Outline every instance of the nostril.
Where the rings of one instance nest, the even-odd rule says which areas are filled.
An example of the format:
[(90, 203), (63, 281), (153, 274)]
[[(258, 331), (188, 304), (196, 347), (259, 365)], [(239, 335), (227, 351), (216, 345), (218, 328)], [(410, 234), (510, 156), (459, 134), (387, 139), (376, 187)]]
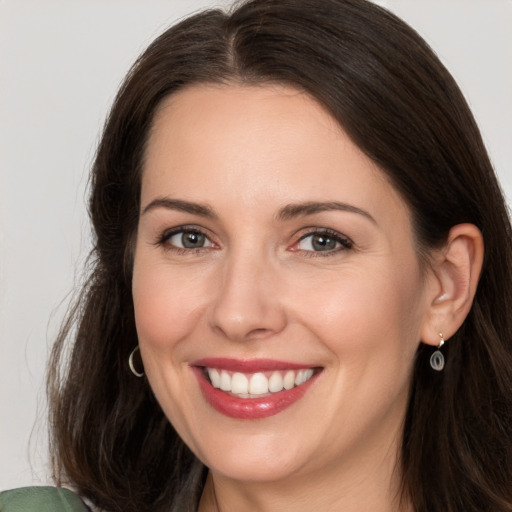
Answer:
[(277, 293), (269, 293), (268, 287), (264, 287), (259, 283), (241, 283), (233, 277), (230, 281), (231, 286), (224, 286), (217, 295), (212, 298), (209, 319), (210, 326), (216, 334), (234, 341), (242, 341), (263, 339), (282, 331), (286, 325), (286, 315)]
[(247, 338), (252, 339), (258, 339), (263, 338), (271, 334), (273, 332), (269, 329), (265, 328), (257, 328), (252, 330), (247, 334)]

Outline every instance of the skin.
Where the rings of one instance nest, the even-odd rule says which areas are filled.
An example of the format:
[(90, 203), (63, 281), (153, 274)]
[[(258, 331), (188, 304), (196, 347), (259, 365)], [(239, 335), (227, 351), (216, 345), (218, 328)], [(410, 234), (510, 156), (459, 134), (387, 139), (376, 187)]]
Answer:
[[(361, 511), (396, 512), (399, 475), (397, 460), (415, 353), (422, 337), (435, 345), (439, 332), (432, 328), (432, 303), (449, 299), (435, 274), (419, 264), (409, 209), (380, 169), (356, 147), (331, 116), (309, 96), (288, 87), (273, 86), (206, 85), (187, 88), (164, 101), (156, 117), (147, 148), (141, 191), (142, 210), (136, 242), (133, 278), (135, 316), (145, 373), (165, 413), (187, 445), (211, 470), (199, 510)], [(214, 410), (205, 400), (189, 364), (206, 356), (244, 359), (265, 358), (323, 367), (319, 377), (300, 400), (277, 415), (257, 420), (231, 419)], [(362, 211), (334, 210), (282, 217), (278, 215), (286, 205), (336, 201)], [(203, 248), (180, 249), (181, 233), (165, 238), (170, 229), (182, 226), (202, 231), (206, 236)], [(154, 201), (164, 198), (208, 205), (214, 216), (157, 205)], [(313, 250), (311, 232), (329, 230), (343, 241), (327, 251)]]

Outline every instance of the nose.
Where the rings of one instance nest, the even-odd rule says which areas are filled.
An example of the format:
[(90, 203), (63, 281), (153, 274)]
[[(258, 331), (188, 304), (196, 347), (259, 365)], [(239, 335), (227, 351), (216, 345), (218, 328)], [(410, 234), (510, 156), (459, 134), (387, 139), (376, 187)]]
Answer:
[(219, 284), (211, 310), (211, 326), (219, 335), (234, 341), (241, 341), (266, 338), (283, 330), (286, 324), (286, 316), (279, 291), (282, 285), (278, 270), (263, 258), (259, 258), (254, 255), (240, 254), (225, 262), (224, 269), (219, 280)]

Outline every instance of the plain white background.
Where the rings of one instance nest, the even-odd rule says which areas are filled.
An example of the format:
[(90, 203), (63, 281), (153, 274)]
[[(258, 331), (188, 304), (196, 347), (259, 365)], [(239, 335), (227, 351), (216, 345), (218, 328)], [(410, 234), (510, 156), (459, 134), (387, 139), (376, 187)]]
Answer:
[[(80, 279), (80, 268), (89, 249), (89, 228), (85, 211), (87, 176), (103, 121), (119, 84), (134, 59), (149, 42), (175, 20), (202, 7), (227, 4), (228, 0), (0, 0), (0, 489), (48, 482), (44, 386), (45, 361), (74, 286)], [(407, 20), (427, 39), (457, 79), (472, 107), (507, 195), (512, 198), (512, 40), (512, 0), (375, 0)]]

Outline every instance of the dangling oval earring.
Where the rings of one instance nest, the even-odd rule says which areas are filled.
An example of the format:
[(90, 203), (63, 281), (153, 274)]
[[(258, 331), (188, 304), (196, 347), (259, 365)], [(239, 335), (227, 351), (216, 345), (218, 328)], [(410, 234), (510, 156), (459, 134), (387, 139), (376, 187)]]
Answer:
[(430, 360), (430, 364), (433, 369), (437, 371), (443, 371), (445, 364), (445, 359), (440, 349), (444, 345), (445, 341), (442, 333), (439, 333), (440, 338), (440, 342), (437, 349), (431, 356)]
[(144, 372), (138, 372), (135, 367), (134, 364), (133, 359), (136, 352), (139, 351), (140, 353), (140, 349), (138, 345), (131, 351), (128, 361), (129, 367), (131, 371), (135, 376), (140, 378), (144, 376)]

